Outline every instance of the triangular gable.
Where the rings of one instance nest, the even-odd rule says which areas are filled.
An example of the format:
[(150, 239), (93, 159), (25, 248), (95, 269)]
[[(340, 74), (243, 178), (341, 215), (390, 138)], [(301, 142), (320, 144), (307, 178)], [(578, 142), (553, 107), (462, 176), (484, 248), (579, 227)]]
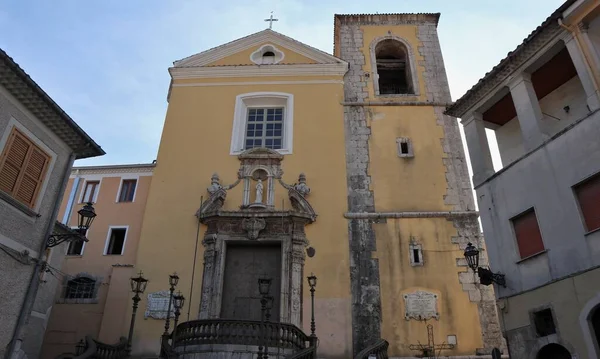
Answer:
[(313, 60), (319, 64), (336, 64), (345, 63), (344, 61), (327, 53), (269, 29), (264, 30), (225, 44), (188, 57), (174, 62), (174, 67), (200, 67), (215, 63), (219, 60), (237, 53), (243, 51), (254, 48), (266, 43), (271, 43), (276, 46), (280, 46), (290, 50), (300, 55)]

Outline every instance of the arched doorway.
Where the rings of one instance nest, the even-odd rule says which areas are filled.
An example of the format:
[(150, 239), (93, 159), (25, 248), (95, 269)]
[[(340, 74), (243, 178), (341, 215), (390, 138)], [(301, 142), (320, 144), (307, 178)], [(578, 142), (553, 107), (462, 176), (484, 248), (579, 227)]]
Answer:
[(600, 305), (597, 305), (592, 311), (592, 313), (589, 318), (589, 323), (592, 330), (592, 337), (595, 342), (595, 344), (596, 348), (600, 347)]
[(561, 345), (552, 343), (541, 348), (536, 357), (536, 359), (571, 359), (572, 357), (570, 352), (565, 348)]

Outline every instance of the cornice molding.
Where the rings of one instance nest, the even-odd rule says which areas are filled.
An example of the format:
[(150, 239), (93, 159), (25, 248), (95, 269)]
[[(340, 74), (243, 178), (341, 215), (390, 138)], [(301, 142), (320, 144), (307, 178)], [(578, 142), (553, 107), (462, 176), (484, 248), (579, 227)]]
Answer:
[(179, 83), (174, 83), (171, 87), (202, 87), (225, 86), (235, 86), (258, 85), (286, 85), (290, 84), (295, 85), (303, 85), (326, 84), (344, 84), (343, 80), (300, 80), (296, 81), (262, 81), (240, 82), (211, 82)]
[(347, 72), (348, 68), (347, 63), (332, 63), (328, 64), (323, 64), (267, 65), (251, 65), (237, 66), (215, 67), (173, 67), (169, 68), (169, 72), (173, 80), (181, 79), (200, 78), (219, 78), (242, 77), (262, 77), (285, 76), (342, 76)]
[(262, 31), (233, 41), (191, 56), (174, 62), (174, 67), (179, 67), (204, 66), (226, 57), (259, 45), (266, 42), (281, 46), (294, 52), (311, 59), (319, 63), (345, 63), (344, 61), (335, 57), (334, 56), (274, 31), (267, 29)]
[(104, 169), (100, 168), (82, 169), (73, 169), (70, 177), (73, 178), (78, 175), (86, 175), (97, 174), (106, 175), (126, 173), (148, 173), (153, 174), (154, 166), (150, 167), (140, 167), (122, 168)]

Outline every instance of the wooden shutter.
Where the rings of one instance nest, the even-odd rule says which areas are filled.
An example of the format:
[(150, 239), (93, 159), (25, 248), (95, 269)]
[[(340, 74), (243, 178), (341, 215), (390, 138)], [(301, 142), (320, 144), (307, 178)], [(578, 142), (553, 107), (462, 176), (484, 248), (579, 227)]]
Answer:
[(538, 253), (544, 250), (544, 246), (535, 211), (532, 209), (512, 219), (512, 221), (518, 245), (521, 258), (525, 258)]
[(50, 157), (17, 129), (14, 129), (10, 135), (0, 159), (0, 189), (30, 207), (34, 206), (40, 189), (46, 174)]
[(600, 174), (599, 174), (576, 186), (575, 191), (577, 197), (587, 230), (592, 231), (600, 228)]

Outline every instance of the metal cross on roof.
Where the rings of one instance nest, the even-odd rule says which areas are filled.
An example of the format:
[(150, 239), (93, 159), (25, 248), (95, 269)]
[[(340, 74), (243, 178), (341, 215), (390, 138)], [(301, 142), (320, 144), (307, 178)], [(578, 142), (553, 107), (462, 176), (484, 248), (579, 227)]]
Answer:
[(274, 21), (278, 21), (278, 19), (274, 18), (273, 15), (273, 11), (271, 11), (271, 13), (270, 18), (264, 20), (264, 21), (269, 22), (269, 29), (272, 29), (272, 26)]

